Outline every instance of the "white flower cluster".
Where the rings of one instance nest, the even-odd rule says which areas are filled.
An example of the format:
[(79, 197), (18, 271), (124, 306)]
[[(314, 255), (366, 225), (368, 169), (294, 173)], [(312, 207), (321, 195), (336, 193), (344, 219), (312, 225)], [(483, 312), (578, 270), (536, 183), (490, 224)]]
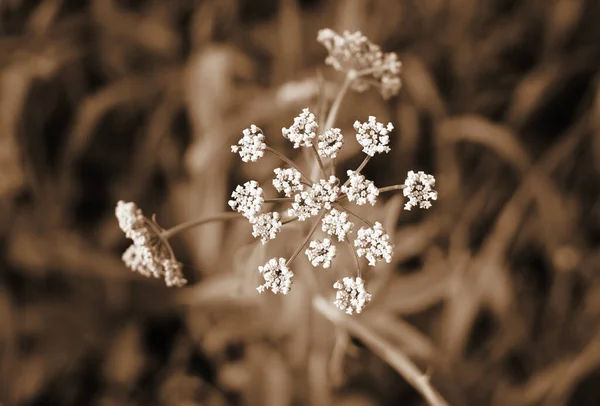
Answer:
[(238, 145), (231, 146), (231, 151), (239, 154), (243, 162), (254, 162), (263, 157), (266, 147), (264, 134), (262, 132), (256, 125), (252, 124), (250, 127), (243, 130), (243, 137), (238, 141)]
[(318, 145), (317, 149), (318, 153), (321, 157), (330, 158), (336, 158), (339, 151), (343, 145), (343, 136), (339, 128), (331, 128), (324, 132), (323, 134), (319, 135), (318, 141)]
[(323, 217), (322, 224), (322, 231), (330, 235), (334, 235), (338, 237), (338, 241), (343, 241), (354, 226), (354, 224), (348, 220), (348, 213), (344, 211), (339, 211), (334, 208), (328, 213)]
[(333, 259), (335, 258), (336, 252), (336, 247), (332, 243), (330, 239), (326, 238), (322, 241), (318, 240), (314, 240), (310, 242), (309, 247), (305, 252), (309, 260), (314, 267), (322, 266), (324, 268), (329, 268)]
[(180, 287), (186, 284), (187, 280), (183, 276), (180, 265), (171, 255), (167, 242), (161, 240), (149, 226), (150, 220), (146, 219), (141, 211), (133, 202), (118, 201), (115, 212), (120, 227), (128, 238), (133, 239), (133, 244), (122, 254), (122, 259), (126, 266), (133, 271), (147, 277), (164, 278), (167, 285)]
[(304, 221), (309, 218), (317, 215), (323, 209), (329, 210), (331, 206), (337, 199), (340, 189), (338, 185), (340, 181), (334, 176), (330, 176), (329, 180), (321, 179), (308, 190), (295, 195), (295, 200), (292, 204), (292, 206), (288, 211), (288, 216), (297, 216), (299, 221)]
[(358, 92), (364, 92), (370, 85), (369, 79), (375, 79), (383, 97), (387, 99), (397, 94), (401, 86), (400, 74), (401, 70), (401, 64), (395, 53), (383, 53), (379, 47), (371, 42), (359, 31), (352, 33), (345, 31), (341, 35), (330, 29), (319, 30), (317, 41), (324, 45), (329, 54), (325, 61), (329, 65), (338, 71), (347, 72), (351, 70), (357, 71), (358, 73), (368, 71), (364, 78), (359, 77), (353, 81), (351, 87)]
[(283, 136), (294, 143), (294, 148), (305, 147), (313, 147), (312, 141), (316, 136), (316, 131), (319, 127), (314, 114), (310, 112), (308, 108), (305, 108), (299, 116), (294, 119), (294, 123), (291, 127), (282, 129)]
[(238, 185), (231, 196), (232, 198), (228, 203), (231, 208), (241, 213), (250, 220), (260, 213), (262, 208), (262, 204), (264, 203), (263, 190), (256, 181), (252, 180), (247, 182), (242, 186)]
[(368, 180), (361, 174), (348, 169), (347, 174), (349, 178), (349, 184), (342, 186), (341, 191), (348, 196), (348, 200), (358, 205), (364, 205), (368, 203), (372, 205), (375, 205), (379, 191), (372, 181)]
[(411, 207), (419, 206), (419, 208), (426, 209), (430, 208), (432, 206), (430, 200), (437, 200), (437, 192), (433, 189), (435, 186), (435, 179), (433, 175), (428, 175), (421, 171), (417, 172), (409, 171), (404, 184), (403, 195), (409, 199), (404, 206), (405, 210), (411, 210)]
[(366, 291), (363, 280), (359, 277), (356, 278), (346, 277), (341, 280), (339, 280), (332, 286), (337, 290), (334, 305), (351, 315), (354, 313), (361, 313), (364, 308), (372, 299), (371, 294)]
[(263, 266), (259, 266), (258, 270), (265, 280), (265, 283), (257, 287), (257, 292), (262, 293), (267, 290), (271, 290), (275, 294), (281, 293), (286, 294), (290, 291), (294, 274), (287, 266), (285, 258), (272, 258)]
[(281, 230), (282, 223), (281, 222), (279, 213), (275, 212), (271, 212), (269, 213), (262, 213), (252, 219), (251, 222), (253, 229), (252, 235), (256, 238), (260, 237), (263, 245), (269, 241), (275, 239), (277, 235)]
[(390, 141), (389, 132), (391, 132), (394, 128), (391, 122), (385, 126), (381, 123), (377, 122), (375, 116), (369, 116), (368, 122), (361, 123), (357, 120), (354, 124), (354, 128), (357, 132), (356, 137), (358, 142), (363, 148), (363, 152), (371, 157), (378, 153), (387, 153), (391, 150), (388, 145)]
[(393, 248), (389, 242), (389, 238), (380, 222), (376, 222), (373, 227), (359, 229), (357, 233), (357, 237), (354, 242), (355, 247), (357, 247), (356, 251), (359, 257), (365, 257), (368, 261), (370, 266), (375, 266), (377, 261), (385, 260), (389, 264), (392, 258)]
[(293, 168), (287, 168), (285, 169), (279, 168), (274, 169), (275, 177), (272, 182), (274, 187), (280, 193), (284, 193), (285, 197), (290, 197), (296, 192), (301, 192), (304, 186), (301, 182), (302, 175), (297, 169)]

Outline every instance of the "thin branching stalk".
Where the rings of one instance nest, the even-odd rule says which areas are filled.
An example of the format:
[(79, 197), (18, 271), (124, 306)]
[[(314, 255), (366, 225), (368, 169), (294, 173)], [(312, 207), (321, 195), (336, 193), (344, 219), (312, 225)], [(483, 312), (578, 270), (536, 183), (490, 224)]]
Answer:
[(387, 191), (392, 191), (401, 190), (405, 188), (405, 185), (403, 184), (399, 184), (401, 185), (394, 185), (381, 188), (379, 188), (379, 192), (382, 193), (389, 192)]
[(234, 219), (244, 219), (241, 213), (233, 212), (225, 212), (215, 215), (211, 216), (203, 217), (185, 222), (166, 230), (159, 234), (163, 239), (167, 240), (177, 234), (188, 229), (203, 225), (211, 222), (231, 220)]
[(322, 218), (326, 212), (326, 210), (322, 210), (317, 217), (311, 229), (305, 239), (296, 250), (292, 255), (288, 261), (287, 260), (286, 266), (289, 266), (295, 259), (301, 251), (306, 245), (316, 230)]
[(267, 145), (266, 150), (266, 151), (271, 153), (275, 155), (285, 162), (300, 173), (306, 182), (310, 185), (312, 185), (312, 183), (311, 178), (304, 173), (296, 164), (284, 155), (278, 151), (268, 146)]
[(363, 217), (352, 211), (346, 207), (341, 206), (336, 204), (336, 205), (339, 210), (346, 211), (352, 215), (359, 219), (370, 227), (372, 227), (375, 225)]
[(355, 259), (355, 262), (357, 270), (357, 275), (360, 279), (362, 276), (360, 262), (359, 258), (351, 242), (346, 238), (343, 240), (347, 243), (350, 250), (352, 252)]
[(331, 107), (325, 123), (324, 131), (325, 131), (333, 127), (337, 118), (337, 116), (343, 100), (348, 90), (351, 83), (356, 77), (355, 72), (351, 71), (352, 73), (348, 72), (342, 85)]

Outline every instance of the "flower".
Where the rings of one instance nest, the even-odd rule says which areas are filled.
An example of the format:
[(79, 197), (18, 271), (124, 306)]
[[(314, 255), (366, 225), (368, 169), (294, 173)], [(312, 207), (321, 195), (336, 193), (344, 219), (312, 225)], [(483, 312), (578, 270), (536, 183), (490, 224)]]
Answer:
[(364, 308), (372, 299), (371, 294), (366, 291), (363, 280), (359, 277), (355, 278), (349, 277), (345, 277), (341, 280), (336, 281), (333, 287), (337, 290), (336, 294), (336, 298), (334, 302), (335, 306), (343, 310), (348, 314), (352, 315), (354, 313), (361, 313)]
[(334, 208), (327, 214), (323, 217), (322, 224), (322, 231), (330, 235), (334, 235), (338, 237), (338, 241), (343, 241), (348, 233), (351, 231), (355, 224), (349, 221), (348, 220), (348, 213), (344, 211), (339, 211)]
[(319, 31), (317, 39), (330, 53), (324, 62), (337, 70), (348, 73), (351, 69), (360, 75), (351, 84), (352, 89), (359, 92), (363, 92), (369, 88), (371, 82), (367, 79), (375, 80), (384, 99), (388, 99), (399, 92), (401, 85), (400, 73), (402, 65), (395, 53), (383, 53), (379, 46), (375, 45), (359, 31), (352, 33), (345, 31), (341, 35), (330, 29), (324, 29)]
[(291, 127), (282, 129), (283, 136), (294, 143), (294, 148), (305, 147), (313, 147), (312, 141), (316, 136), (316, 131), (318, 128), (318, 124), (313, 113), (310, 112), (308, 108), (303, 109), (301, 114), (294, 119), (294, 123)]
[(343, 136), (339, 128), (331, 128), (326, 131), (323, 134), (319, 135), (318, 142), (318, 147), (317, 149), (318, 153), (321, 157), (332, 158), (337, 158), (337, 152), (342, 148), (343, 144)]
[(260, 128), (253, 124), (250, 127), (243, 130), (243, 137), (238, 141), (238, 145), (231, 146), (231, 151), (239, 154), (243, 162), (248, 162), (250, 161), (255, 162), (264, 156), (264, 152), (267, 146), (264, 141), (265, 137)]
[(309, 247), (305, 252), (309, 260), (314, 267), (322, 266), (324, 268), (328, 268), (331, 266), (331, 262), (335, 257), (336, 253), (336, 249), (335, 245), (332, 245), (331, 240), (326, 238), (322, 241), (318, 240), (314, 240), (310, 242)]
[(274, 171), (275, 177), (272, 182), (274, 187), (279, 193), (283, 192), (286, 197), (291, 197), (294, 192), (301, 192), (305, 186), (301, 182), (302, 175), (297, 169), (293, 168), (282, 169), (277, 167)]
[(379, 190), (372, 181), (368, 180), (361, 174), (348, 169), (347, 174), (349, 177), (349, 184), (346, 186), (342, 186), (341, 191), (347, 195), (349, 201), (354, 202), (358, 205), (364, 205), (368, 203), (375, 205), (377, 197), (379, 194)]
[(421, 171), (417, 172), (409, 171), (404, 184), (403, 195), (409, 199), (404, 206), (405, 210), (411, 210), (411, 207), (419, 205), (419, 208), (426, 209), (430, 208), (432, 206), (430, 200), (437, 200), (437, 192), (433, 188), (435, 185), (435, 179), (433, 175), (428, 175)]
[(262, 204), (264, 203), (263, 190), (256, 181), (252, 180), (247, 182), (242, 186), (237, 186), (231, 196), (232, 198), (228, 203), (231, 208), (241, 213), (250, 220), (260, 212), (262, 208)]
[(330, 210), (331, 204), (335, 202), (338, 196), (340, 188), (338, 187), (339, 181), (335, 176), (330, 176), (329, 180), (320, 179), (319, 183), (315, 183), (309, 190), (295, 195), (295, 200), (292, 204), (292, 206), (288, 211), (288, 215), (292, 217), (297, 216), (299, 221), (305, 221), (306, 219), (316, 215), (324, 208)]
[(381, 123), (377, 122), (375, 116), (369, 116), (368, 122), (362, 123), (357, 120), (354, 124), (354, 128), (357, 132), (356, 137), (360, 145), (363, 146), (363, 152), (371, 157), (378, 153), (387, 153), (391, 150), (388, 145), (390, 141), (389, 134), (394, 128), (391, 122), (385, 126)]
[(132, 239), (133, 243), (122, 255), (123, 262), (129, 269), (146, 277), (164, 278), (168, 287), (174, 286), (181, 287), (187, 283), (181, 271), (181, 266), (173, 257), (172, 251), (167, 240), (158, 235), (159, 226), (153, 227), (153, 222), (145, 217), (140, 209), (133, 203), (118, 201), (115, 212), (120, 227), (128, 238)]
[(268, 213), (263, 213), (253, 218), (251, 222), (253, 229), (252, 235), (257, 238), (260, 237), (263, 245), (267, 243), (270, 240), (275, 239), (278, 233), (280, 232), (282, 224), (281, 222), (279, 213), (275, 212)]
[(257, 287), (257, 292), (262, 293), (266, 290), (270, 290), (275, 294), (279, 293), (286, 294), (290, 291), (294, 274), (287, 266), (285, 258), (272, 258), (263, 266), (259, 266), (258, 270), (264, 278), (265, 282), (264, 284)]
[(377, 261), (384, 260), (388, 263), (390, 263), (392, 258), (393, 248), (389, 242), (389, 238), (380, 222), (376, 222), (373, 227), (359, 229), (354, 244), (357, 248), (356, 252), (359, 257), (365, 257), (368, 261), (370, 266), (375, 266)]

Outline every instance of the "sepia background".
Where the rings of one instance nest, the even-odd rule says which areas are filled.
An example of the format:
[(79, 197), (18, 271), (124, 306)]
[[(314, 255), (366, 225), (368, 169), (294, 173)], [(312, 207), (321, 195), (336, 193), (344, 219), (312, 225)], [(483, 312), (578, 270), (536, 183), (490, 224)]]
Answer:
[[(2, 405), (216, 405), (313, 406), (424, 405), (426, 401), (393, 369), (395, 353), (407, 354), (452, 406), (599, 405), (600, 393), (600, 2), (593, 0), (92, 0), (1, 0), (0, 5), (0, 399)], [(431, 210), (402, 211), (402, 193), (382, 196), (378, 205), (360, 211), (366, 218), (381, 220), (396, 244), (393, 262), (365, 274), (374, 302), (357, 318), (336, 317), (315, 305), (301, 277), (287, 297), (256, 293), (262, 256), (247, 224), (232, 222), (198, 228), (177, 236), (172, 243), (190, 284), (181, 290), (128, 271), (119, 258), (128, 244), (113, 214), (117, 200), (132, 201), (166, 228), (200, 216), (227, 210), (227, 199), (236, 184), (252, 178), (267, 184), (278, 161), (272, 156), (253, 164), (242, 164), (229, 148), (252, 122), (264, 130), (269, 143), (295, 157), (299, 156), (280, 135), (304, 107), (314, 107), (339, 85), (341, 77), (323, 63), (327, 51), (315, 39), (320, 28), (360, 30), (387, 52), (397, 52), (403, 64), (401, 95), (385, 102), (375, 91), (348, 94), (337, 121), (347, 141), (339, 161), (340, 174), (360, 163), (360, 147), (353, 140), (352, 122), (374, 115), (395, 125), (391, 152), (370, 162), (364, 173), (379, 186), (402, 183), (410, 169), (435, 174), (439, 198)], [(293, 250), (292, 238), (279, 238), (268, 250)], [(338, 272), (311, 269), (303, 258), (295, 272)], [(389, 352), (372, 345), (373, 337), (388, 344)], [(328, 86), (315, 86), (321, 76)]]

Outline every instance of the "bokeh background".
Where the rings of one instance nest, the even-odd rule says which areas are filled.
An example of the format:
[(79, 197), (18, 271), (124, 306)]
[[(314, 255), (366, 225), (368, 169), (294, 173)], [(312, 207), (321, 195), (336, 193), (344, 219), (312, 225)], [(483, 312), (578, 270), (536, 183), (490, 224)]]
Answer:
[[(392, 354), (379, 352), (352, 331), (367, 331), (412, 358), (452, 406), (600, 405), (600, 2), (593, 0), (137, 0), (2, 0), (0, 12), (0, 405), (316, 405), (424, 405), (424, 401), (390, 365)], [(402, 211), (402, 196), (390, 194), (361, 214), (384, 223), (396, 244), (394, 262), (365, 274), (374, 301), (350, 326), (339, 320), (334, 323), (312, 305), (310, 289), (300, 277), (289, 296), (257, 295), (257, 266), (264, 259), (246, 224), (236, 222), (197, 228), (172, 240), (190, 284), (175, 290), (126, 270), (119, 257), (128, 244), (115, 222), (114, 209), (117, 200), (134, 201), (165, 228), (196, 217), (225, 210), (234, 185), (252, 178), (267, 184), (278, 161), (270, 156), (255, 164), (243, 164), (228, 149), (252, 122), (265, 130), (268, 143), (302, 160), (279, 134), (305, 106), (315, 108), (323, 97), (329, 100), (342, 78), (323, 64), (326, 52), (316, 41), (317, 30), (328, 27), (338, 31), (359, 29), (386, 51), (396, 51), (403, 62), (403, 88), (399, 96), (384, 102), (375, 91), (347, 96), (337, 124), (348, 135), (344, 153), (338, 162), (341, 174), (362, 161), (350, 125), (371, 115), (396, 126), (391, 153), (371, 161), (365, 172), (379, 186), (402, 183), (409, 169), (435, 174), (440, 198), (429, 211)], [(292, 250), (299, 237), (290, 232), (268, 247), (270, 252)], [(329, 289), (332, 276), (321, 273), (319, 280)], [(311, 271), (302, 257), (295, 271)]]

